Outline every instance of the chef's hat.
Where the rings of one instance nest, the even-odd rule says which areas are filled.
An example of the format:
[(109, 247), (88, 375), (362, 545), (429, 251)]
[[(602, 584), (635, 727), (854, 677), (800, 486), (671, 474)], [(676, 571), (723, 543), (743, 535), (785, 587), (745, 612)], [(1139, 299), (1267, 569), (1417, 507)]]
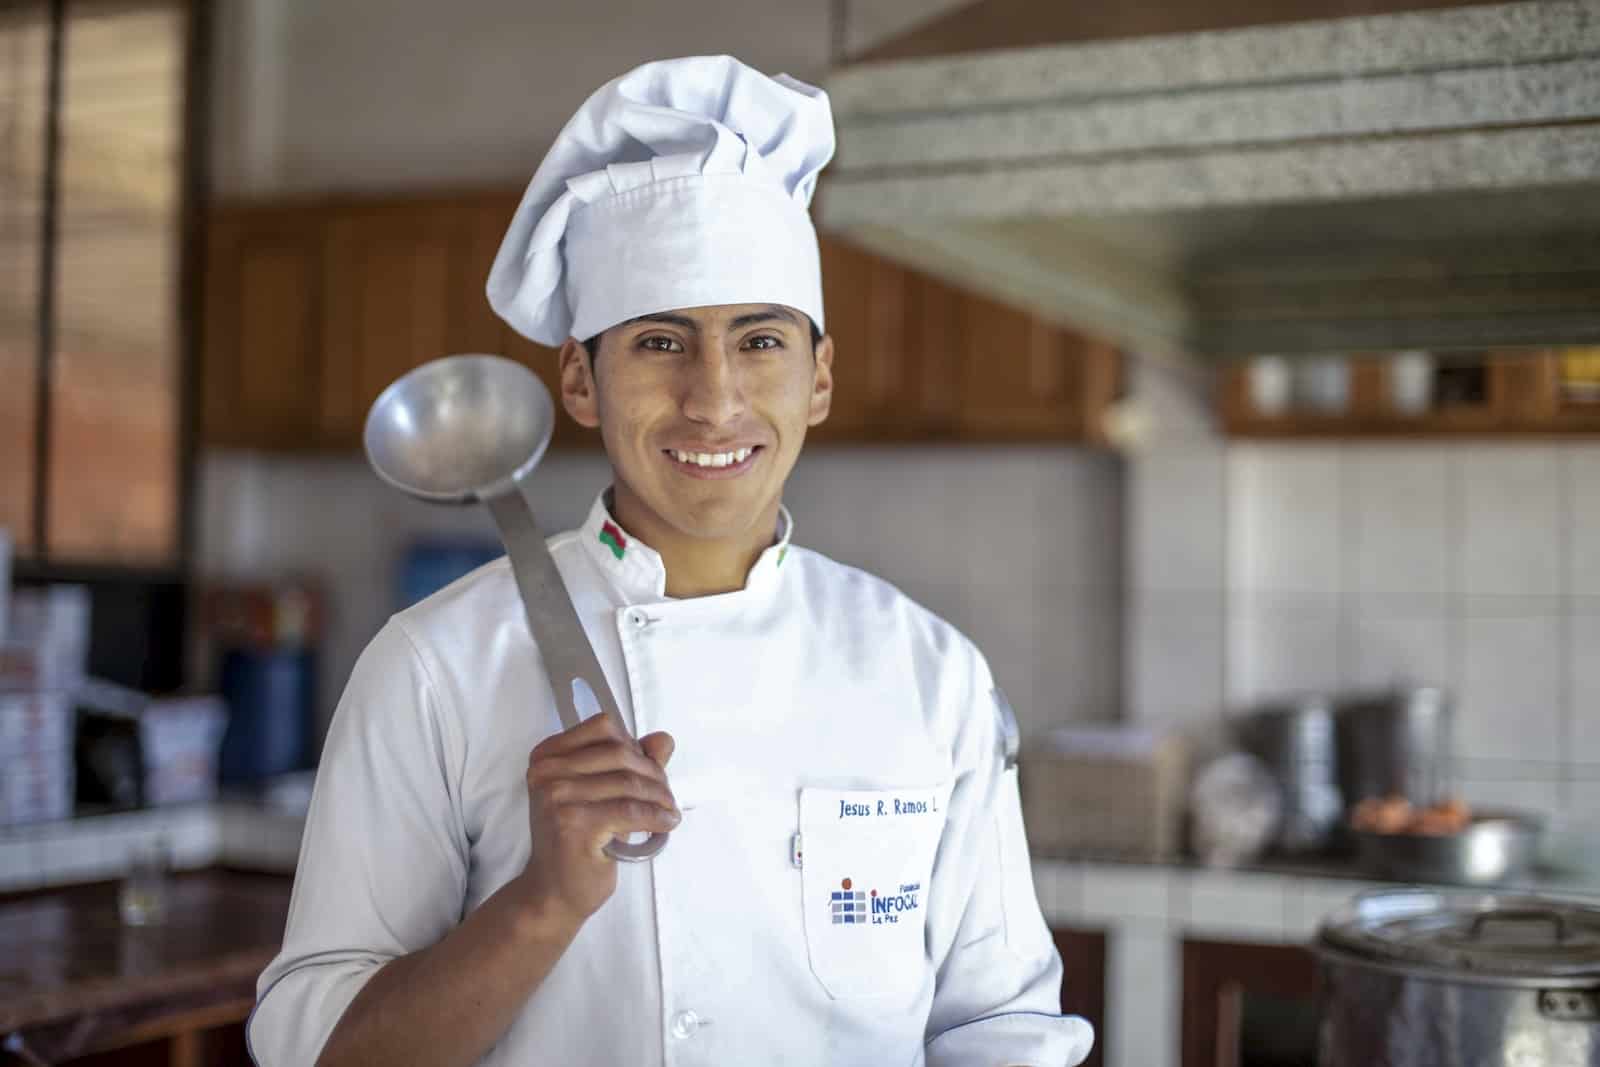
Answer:
[(639, 67), (596, 90), (562, 130), (524, 194), (488, 277), (487, 296), (495, 311), (523, 336), (552, 346), (571, 336), (584, 340), (628, 319), (678, 308), (741, 303), (790, 305), (824, 327), (816, 236), (807, 211), (819, 173), (835, 151), (832, 118), (826, 93), (783, 74), (772, 79), (728, 56), (663, 60)]

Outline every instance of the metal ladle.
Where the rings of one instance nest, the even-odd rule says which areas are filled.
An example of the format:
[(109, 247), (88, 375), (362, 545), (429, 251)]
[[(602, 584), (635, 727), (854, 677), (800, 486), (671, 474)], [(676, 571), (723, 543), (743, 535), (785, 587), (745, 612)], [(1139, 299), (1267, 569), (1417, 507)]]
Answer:
[[(389, 385), (373, 404), (364, 427), (364, 446), (369, 463), (382, 480), (410, 496), (433, 503), (462, 505), (480, 501), (488, 508), (504, 543), (529, 626), (544, 664), (561, 721), (568, 730), (600, 710), (626, 726), (522, 488), (549, 445), (555, 415), (550, 393), (535, 375), (521, 364), (494, 355), (447, 356), (420, 366)], [(660, 852), (668, 835), (653, 832), (646, 841), (630, 842), (619, 837), (606, 845), (606, 853), (619, 861), (643, 861)]]

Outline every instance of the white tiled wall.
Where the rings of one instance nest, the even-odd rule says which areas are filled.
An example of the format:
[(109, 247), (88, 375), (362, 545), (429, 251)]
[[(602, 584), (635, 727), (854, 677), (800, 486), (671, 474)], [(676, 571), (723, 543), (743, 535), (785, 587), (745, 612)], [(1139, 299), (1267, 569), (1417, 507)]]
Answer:
[(1212, 423), (1210, 379), (1203, 373), (1178, 371), (1157, 361), (1138, 359), (1131, 366), (1132, 392), (1155, 430), (1126, 463), (1129, 545), (1127, 606), (1124, 631), (1126, 713), (1132, 719), (1192, 725), (1217, 722), (1224, 698), (1227, 627), (1226, 562), (1230, 529), (1227, 451)]
[(1456, 773), (1468, 800), (1554, 810), (1569, 806), (1600, 777), (1600, 503), (1600, 446), (1574, 443), (1238, 444), (1229, 447), (1228, 655), (1225, 688), (1230, 706), (1297, 689), (1427, 682), (1446, 686), (1456, 695)]
[[(1061, 447), (972, 449), (952, 448), (820, 448), (804, 453), (785, 494), (799, 543), (883, 576), (965, 631), (984, 651), (1027, 730), (1072, 720), (1111, 718), (1121, 705), (1123, 482), (1120, 460), (1111, 455)], [(208, 576), (277, 576), (299, 571), (318, 575), (329, 585), (334, 615), (325, 645), (319, 712), (326, 719), (358, 653), (392, 609), (397, 570), (407, 544), (424, 534), (462, 534), (494, 539), (492, 527), (481, 511), (420, 505), (381, 485), (358, 458), (311, 459), (214, 452), (202, 458), (200, 489), (199, 569)], [(543, 461), (533, 476), (542, 525), (553, 532), (579, 523), (610, 472), (599, 454), (555, 454)]]

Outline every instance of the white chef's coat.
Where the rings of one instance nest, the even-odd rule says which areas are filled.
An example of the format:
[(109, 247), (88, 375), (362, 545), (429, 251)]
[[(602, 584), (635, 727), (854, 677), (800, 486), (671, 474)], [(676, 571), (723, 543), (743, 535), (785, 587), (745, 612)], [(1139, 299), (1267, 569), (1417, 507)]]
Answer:
[[(1014, 770), (1005, 770), (990, 669), (969, 640), (881, 580), (788, 543), (789, 516), (738, 592), (683, 600), (667, 599), (661, 557), (612, 524), (601, 498), (581, 529), (552, 538), (549, 545), (634, 735), (667, 729), (678, 743), (667, 773), (684, 818), (653, 862), (619, 865), (619, 882), (483, 1062), (492, 1065), (670, 1065), (789, 1064), (808, 1067), (1081, 1063), (1093, 1040), (1088, 1022), (1058, 1014), (1062, 967), (1034, 896)], [(530, 862), (526, 761), (537, 742), (562, 729), (507, 563), (499, 559), (391, 619), (358, 660), (328, 734), (304, 835), (282, 951), (261, 976), (248, 1039), (261, 1067), (311, 1065), (343, 1012), (381, 964), (432, 945)]]

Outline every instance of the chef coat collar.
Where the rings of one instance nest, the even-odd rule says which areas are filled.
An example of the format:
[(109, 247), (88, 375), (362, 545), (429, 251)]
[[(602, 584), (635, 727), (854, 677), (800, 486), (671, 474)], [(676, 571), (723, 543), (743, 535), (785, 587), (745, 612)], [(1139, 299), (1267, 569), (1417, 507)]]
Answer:
[[(629, 603), (658, 602), (670, 599), (665, 594), (666, 571), (663, 561), (656, 551), (624, 530), (610, 512), (611, 489), (607, 489), (597, 496), (581, 529), (580, 540), (584, 550), (602, 573), (608, 576)], [(767, 591), (774, 588), (788, 552), (793, 523), (791, 512), (780, 503), (778, 526), (773, 544), (763, 551), (749, 572), (744, 590), (722, 595), (734, 596), (741, 592)]]

